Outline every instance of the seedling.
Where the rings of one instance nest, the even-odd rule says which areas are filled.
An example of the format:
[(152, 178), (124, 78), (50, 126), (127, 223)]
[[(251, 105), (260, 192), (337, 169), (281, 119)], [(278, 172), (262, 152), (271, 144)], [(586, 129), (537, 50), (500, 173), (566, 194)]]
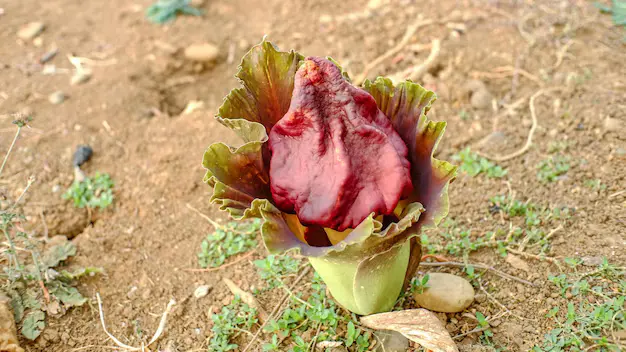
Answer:
[(493, 336), (493, 333), (490, 328), (490, 325), (486, 318), (481, 312), (477, 311), (476, 314), (476, 320), (477, 318), (479, 328), (484, 329), (482, 333), (481, 339), (483, 339), (486, 344), (490, 345), (491, 343), (490, 338), (494, 337)]
[(222, 308), (221, 312), (212, 315), (212, 320), (214, 324), (211, 330), (213, 334), (209, 342), (209, 351), (224, 352), (237, 349), (239, 346), (232, 342), (233, 338), (242, 332), (251, 329), (253, 325), (258, 322), (256, 310), (243, 303), (239, 297), (236, 295), (229, 305)]
[(203, 268), (212, 267), (217, 267), (223, 264), (228, 258), (237, 254), (246, 252), (257, 246), (257, 242), (256, 237), (260, 229), (261, 222), (258, 218), (252, 221), (240, 222), (231, 221), (224, 226), (218, 227), (214, 232), (208, 235), (201, 244), (201, 250), (198, 254), (199, 265)]
[(80, 208), (88, 208), (93, 209), (97, 208), (104, 209), (111, 205), (114, 198), (112, 190), (114, 184), (109, 175), (97, 172), (93, 178), (86, 177), (82, 180), (75, 180), (67, 191), (63, 195), (63, 199), (71, 199), (75, 207)]
[(477, 154), (471, 151), (468, 146), (457, 154), (453, 156), (453, 160), (460, 162), (460, 169), (469, 175), (474, 177), (484, 172), (489, 178), (502, 178), (507, 174), (507, 170), (506, 170), (483, 157), (481, 157)]
[[(623, 347), (623, 343), (616, 339), (614, 332), (626, 330), (626, 293), (625, 268), (618, 268), (604, 259), (597, 269), (584, 273), (576, 273), (572, 275), (562, 274), (550, 277), (550, 281), (558, 287), (563, 298), (568, 292), (575, 296), (580, 296), (578, 302), (568, 298), (567, 309), (562, 313), (557, 305), (551, 309), (546, 316), (554, 321), (556, 328), (544, 335), (544, 341), (539, 345), (533, 347), (533, 352), (554, 351), (576, 351), (585, 350), (608, 351), (618, 351)], [(576, 268), (583, 262), (579, 259), (569, 258), (564, 261), (571, 267)]]
[(197, 16), (202, 16), (202, 11), (191, 6), (189, 0), (158, 0), (146, 10), (146, 17), (152, 22), (162, 24), (170, 22), (174, 20), (178, 14)]
[(538, 171), (537, 176), (540, 181), (544, 183), (554, 182), (561, 176), (565, 174), (570, 168), (570, 158), (565, 156), (559, 155), (554, 156), (544, 160), (540, 162), (537, 166)]

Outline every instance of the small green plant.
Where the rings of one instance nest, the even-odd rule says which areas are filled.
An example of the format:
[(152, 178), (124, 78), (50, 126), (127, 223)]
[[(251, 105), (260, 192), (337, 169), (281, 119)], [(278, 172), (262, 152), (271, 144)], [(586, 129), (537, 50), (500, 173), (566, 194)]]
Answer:
[(611, 6), (605, 5), (595, 1), (594, 5), (599, 8), (601, 12), (611, 14), (613, 22), (616, 26), (626, 26), (626, 1), (620, 0), (611, 0)]
[[(70, 272), (62, 266), (68, 259), (76, 255), (76, 246), (64, 237), (55, 237), (44, 247), (43, 243), (23, 228), (25, 217), (19, 210), (18, 205), (35, 180), (32, 176), (18, 198), (12, 203), (0, 198), (0, 229), (6, 241), (5, 246), (0, 252), (0, 261), (7, 263), (0, 274), (0, 292), (9, 297), (15, 320), (23, 336), (32, 340), (36, 339), (45, 327), (47, 314), (62, 315), (71, 307), (83, 305), (87, 300), (76, 288), (76, 283), (79, 278), (100, 272), (99, 268), (80, 268)], [(0, 168), (0, 176), (22, 129), (32, 120), (28, 117), (16, 120), (17, 132)]]
[(570, 168), (570, 158), (565, 156), (560, 155), (557, 155), (541, 161), (537, 166), (538, 171), (537, 176), (540, 181), (544, 183), (554, 182), (561, 176), (565, 174)]
[(202, 16), (202, 11), (191, 6), (189, 0), (158, 0), (146, 10), (146, 17), (152, 22), (160, 24), (163, 24), (174, 20), (178, 14), (197, 16)]
[(260, 229), (261, 222), (258, 218), (251, 221), (239, 222), (233, 221), (228, 223), (224, 226), (218, 226), (216, 230), (205, 238), (201, 244), (201, 250), (198, 254), (199, 265), (203, 268), (212, 267), (217, 267), (223, 264), (228, 258), (237, 254), (246, 252), (257, 246), (257, 242), (256, 237)]
[(569, 147), (569, 142), (567, 141), (551, 141), (549, 144), (548, 148), (548, 152), (551, 154), (563, 152), (567, 151)]
[(240, 296), (236, 296), (229, 305), (222, 307), (221, 312), (212, 315), (213, 326), (211, 330), (213, 335), (209, 341), (209, 351), (224, 352), (232, 350), (236, 350), (239, 346), (231, 341), (243, 331), (250, 330), (254, 324), (258, 323), (257, 315), (257, 311), (241, 301)]
[(451, 158), (460, 163), (460, 169), (473, 177), (477, 176), (479, 174), (484, 173), (491, 178), (502, 178), (507, 174), (507, 170), (506, 170), (483, 157), (481, 157), (477, 154), (471, 151), (469, 147), (467, 147)]
[(588, 179), (584, 181), (584, 185), (589, 188), (596, 191), (603, 191), (607, 189), (607, 185), (603, 183), (602, 183), (600, 179)]
[(491, 343), (490, 337), (491, 338), (493, 337), (493, 333), (490, 328), (490, 325), (486, 318), (481, 312), (477, 311), (476, 314), (476, 318), (478, 322), (479, 329), (483, 329), (481, 338), (486, 344), (490, 345)]
[[(624, 345), (615, 338), (614, 332), (626, 329), (626, 275), (625, 268), (616, 267), (604, 259), (597, 269), (583, 273), (576, 271), (573, 275), (562, 274), (555, 276), (550, 276), (550, 281), (559, 289), (561, 294), (567, 301), (567, 309), (562, 313), (557, 305), (549, 311), (546, 317), (553, 320), (556, 327), (546, 334), (542, 343), (533, 347), (532, 352), (557, 351), (580, 351), (584, 350), (605, 351), (619, 351)], [(583, 261), (579, 259), (569, 258), (564, 261), (573, 269), (577, 269)], [(565, 298), (568, 293), (580, 299)]]
[(429, 275), (425, 274), (421, 279), (415, 277), (411, 279), (409, 290), (411, 294), (416, 293), (414, 294), (419, 294), (423, 293), (426, 288), (428, 288)]
[(300, 261), (288, 255), (268, 255), (266, 258), (254, 261), (254, 265), (258, 268), (258, 272), (261, 279), (265, 280), (268, 284), (268, 290), (277, 287), (284, 285), (282, 279), (288, 275), (296, 274), (300, 265)]
[(421, 234), (421, 243), (426, 252), (431, 254), (444, 253), (468, 259), (469, 254), (483, 248), (495, 248), (501, 256), (506, 256), (510, 247), (519, 249), (520, 245), (525, 248), (538, 250), (539, 255), (544, 255), (550, 248), (550, 232), (545, 230), (546, 227), (558, 227), (558, 223), (568, 220), (571, 212), (569, 208), (563, 207), (547, 208), (528, 202), (523, 202), (514, 198), (501, 195), (490, 198), (489, 212), (494, 215), (501, 213), (510, 219), (512, 227), (504, 228), (496, 228), (479, 235), (473, 234), (471, 230), (458, 225), (449, 217), (438, 227), (436, 236), (430, 236), (425, 233)]
[(112, 204), (114, 198), (112, 190), (114, 184), (109, 175), (97, 172), (93, 178), (86, 177), (82, 180), (78, 180), (74, 181), (68, 190), (63, 195), (63, 199), (71, 199), (75, 207), (81, 208), (85, 208), (85, 207), (93, 209), (97, 208), (104, 209)]

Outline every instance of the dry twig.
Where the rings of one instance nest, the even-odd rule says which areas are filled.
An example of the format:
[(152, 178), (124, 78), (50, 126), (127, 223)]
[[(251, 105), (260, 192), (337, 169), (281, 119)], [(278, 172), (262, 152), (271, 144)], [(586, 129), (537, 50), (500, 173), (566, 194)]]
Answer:
[(441, 46), (441, 39), (433, 39), (431, 46), (431, 50), (429, 55), (425, 61), (418, 66), (414, 66), (397, 73), (390, 75), (391, 81), (398, 82), (407, 79), (412, 81), (416, 81), (432, 67), (439, 55)]
[(482, 154), (481, 155), (486, 158), (496, 161), (506, 161), (517, 157), (522, 155), (529, 149), (532, 144), (533, 137), (536, 130), (538, 126), (538, 122), (535, 110), (535, 106), (534, 101), (540, 96), (546, 93), (562, 89), (561, 87), (551, 87), (553, 88), (541, 89), (531, 96), (529, 102), (531, 116), (532, 120), (532, 124), (528, 134), (526, 142), (524, 146), (518, 150), (512, 153), (502, 156), (490, 156)]
[(386, 60), (395, 55), (399, 52), (405, 47), (417, 30), (418, 28), (426, 26), (434, 23), (434, 20), (423, 20), (421, 13), (407, 28), (401, 40), (393, 47), (388, 50), (384, 53), (368, 63), (363, 70), (361, 74), (356, 77), (353, 81), (354, 85), (359, 86), (364, 82), (368, 75), (370, 70), (379, 65)]
[(116, 345), (128, 351), (144, 351), (146, 347), (147, 347), (156, 342), (161, 335), (165, 327), (167, 319), (167, 316), (176, 302), (172, 298), (169, 302), (162, 316), (158, 327), (155, 333), (151, 339), (147, 344), (142, 343), (142, 347), (135, 347), (124, 344), (107, 330), (104, 318), (104, 313), (102, 307), (102, 302), (99, 293), (96, 294), (98, 305), (101, 324), (105, 333), (106, 333), (108, 337), (112, 339)]

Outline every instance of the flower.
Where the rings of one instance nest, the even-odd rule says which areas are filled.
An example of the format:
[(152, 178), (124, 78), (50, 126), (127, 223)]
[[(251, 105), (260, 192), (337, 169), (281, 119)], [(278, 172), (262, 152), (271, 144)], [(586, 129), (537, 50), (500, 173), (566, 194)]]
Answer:
[(263, 219), (262, 236), (269, 253), (279, 253), (294, 249), (306, 256), (328, 286), (335, 299), (346, 308), (358, 314), (369, 314), (391, 309), (404, 284), (413, 276), (419, 263), (421, 248), (416, 237), (423, 228), (436, 226), (448, 212), (447, 186), (456, 174), (456, 167), (431, 156), (447, 124), (427, 120), (425, 116), (436, 96), (410, 80), (394, 86), (389, 79), (379, 77), (373, 82), (367, 81), (359, 88), (350, 84), (347, 74), (330, 58), (306, 58), (295, 52), (281, 52), (265, 40), (244, 56), (237, 76), (244, 86), (230, 92), (217, 114), (217, 120), (240, 136), (244, 143), (235, 149), (222, 143), (213, 143), (204, 153), (205, 180), (213, 189), (212, 200), (235, 219), (258, 217)]

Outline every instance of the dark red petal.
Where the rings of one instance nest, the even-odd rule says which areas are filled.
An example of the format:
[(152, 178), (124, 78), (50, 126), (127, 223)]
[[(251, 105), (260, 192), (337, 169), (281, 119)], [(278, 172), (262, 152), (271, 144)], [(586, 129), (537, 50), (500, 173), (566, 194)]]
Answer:
[(413, 191), (406, 145), (393, 128), (388, 118), (379, 110), (373, 97), (368, 93), (353, 86), (345, 80), (340, 71), (331, 61), (321, 58), (308, 58), (296, 73), (293, 95), (289, 110), (270, 132), (269, 141), (271, 151), (270, 174), (271, 191), (277, 206), (283, 211), (297, 214), (304, 226), (317, 225), (341, 231), (355, 227), (371, 213), (382, 214), (391, 214), (401, 198)]
[(314, 247), (324, 247), (333, 246), (328, 236), (322, 227), (314, 225), (305, 229), (304, 234), (305, 241), (310, 245)]

